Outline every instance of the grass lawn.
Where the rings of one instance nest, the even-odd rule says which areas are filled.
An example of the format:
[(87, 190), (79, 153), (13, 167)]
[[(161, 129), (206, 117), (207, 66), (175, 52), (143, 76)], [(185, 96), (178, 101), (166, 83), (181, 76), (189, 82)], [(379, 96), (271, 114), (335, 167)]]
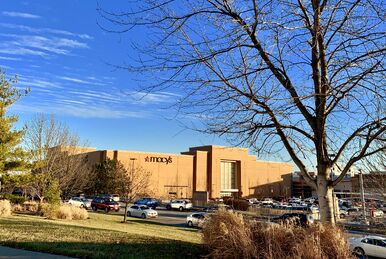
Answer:
[(97, 213), (90, 213), (90, 219), (69, 221), (63, 220), (49, 220), (36, 216), (21, 214), (17, 214), (10, 217), (0, 218), (0, 244), (30, 250), (47, 252), (51, 253), (86, 258), (196, 258), (206, 254), (206, 252), (201, 242), (200, 234), (195, 230), (150, 223), (141, 220), (130, 218), (127, 224), (120, 223), (122, 217), (107, 214)]

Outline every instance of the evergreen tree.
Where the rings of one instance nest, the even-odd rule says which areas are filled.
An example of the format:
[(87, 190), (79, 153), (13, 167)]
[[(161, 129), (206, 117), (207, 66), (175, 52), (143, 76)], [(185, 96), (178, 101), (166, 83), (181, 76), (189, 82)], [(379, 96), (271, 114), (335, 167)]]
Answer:
[(17, 81), (17, 76), (9, 79), (6, 78), (6, 74), (0, 68), (0, 174), (4, 173), (9, 170), (16, 169), (22, 166), (24, 153), (19, 144), (21, 143), (24, 132), (24, 130), (17, 130), (13, 129), (15, 124), (18, 120), (18, 116), (14, 115), (7, 115), (7, 111), (8, 107), (15, 103), (22, 95), (28, 92), (23, 93), (18, 89), (13, 86)]

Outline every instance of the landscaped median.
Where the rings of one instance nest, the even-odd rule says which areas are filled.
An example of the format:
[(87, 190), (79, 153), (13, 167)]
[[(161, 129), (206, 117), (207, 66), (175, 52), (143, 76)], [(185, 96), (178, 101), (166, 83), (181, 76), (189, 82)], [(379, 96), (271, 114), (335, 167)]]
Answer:
[(130, 219), (126, 224), (120, 223), (121, 217), (113, 215), (108, 215), (100, 213), (91, 213), (89, 219), (72, 221), (64, 220), (50, 220), (37, 216), (25, 214), (18, 214), (2, 218), (0, 216), (0, 244), (4, 245), (32, 250), (77, 257), (90, 258), (152, 258), (156, 257), (163, 258), (182, 258), (199, 257), (207, 253), (203, 247), (200, 234), (195, 230), (155, 224), (152, 224), (142, 220)]

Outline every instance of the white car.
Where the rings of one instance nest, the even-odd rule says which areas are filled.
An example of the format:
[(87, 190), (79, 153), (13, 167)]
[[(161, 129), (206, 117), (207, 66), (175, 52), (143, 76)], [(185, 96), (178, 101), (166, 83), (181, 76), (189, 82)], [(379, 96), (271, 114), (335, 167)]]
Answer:
[(88, 200), (83, 198), (77, 197), (73, 197), (68, 201), (68, 205), (69, 204), (73, 206), (84, 208), (90, 208), (91, 204), (92, 203)]
[(382, 210), (376, 210), (373, 212), (373, 216), (376, 217), (383, 217), (384, 213)]
[(350, 247), (351, 250), (357, 255), (362, 257), (367, 256), (371, 256), (381, 258), (386, 258), (386, 238), (385, 238), (378, 236), (364, 236), (366, 237), (356, 238), (351, 238), (348, 240)]
[(127, 216), (140, 217), (145, 219), (146, 218), (154, 218), (158, 217), (158, 212), (144, 205), (138, 206), (140, 205), (134, 205), (130, 207), (129, 207), (127, 212)]
[(192, 209), (193, 205), (189, 200), (186, 200), (183, 199), (179, 200), (172, 200), (168, 205), (167, 203), (166, 208), (169, 210), (174, 209), (178, 209), (180, 211), (188, 210)]
[(204, 222), (207, 218), (208, 213), (194, 213), (192, 214), (187, 216), (186, 221), (187, 225), (190, 227), (202, 227), (202, 226)]

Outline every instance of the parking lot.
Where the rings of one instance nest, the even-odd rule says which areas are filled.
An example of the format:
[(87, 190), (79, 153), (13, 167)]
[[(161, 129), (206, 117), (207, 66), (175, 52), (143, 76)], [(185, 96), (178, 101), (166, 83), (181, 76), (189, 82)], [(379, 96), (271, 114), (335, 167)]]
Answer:
[[(153, 218), (145, 219), (138, 218), (138, 220), (141, 220), (153, 222), (179, 227), (187, 227), (186, 222), (186, 217), (194, 212), (190, 211), (185, 211), (181, 212), (176, 210), (165, 210), (167, 209), (163, 207), (159, 207), (155, 210), (159, 213), (157, 218)], [(118, 212), (111, 211), (109, 214), (120, 216), (123, 218), (124, 212), (124, 206), (121, 206), (120, 211)], [(96, 211), (98, 212), (91, 212), (94, 213), (105, 213), (101, 210)]]

